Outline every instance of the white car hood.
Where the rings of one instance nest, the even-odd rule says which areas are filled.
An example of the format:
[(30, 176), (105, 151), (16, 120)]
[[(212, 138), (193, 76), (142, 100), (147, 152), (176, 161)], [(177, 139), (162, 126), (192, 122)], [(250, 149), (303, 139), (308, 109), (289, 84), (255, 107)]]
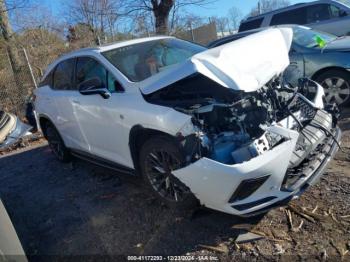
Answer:
[(143, 94), (150, 94), (192, 74), (197, 73), (201, 73), (216, 82), (225, 87), (248, 92), (256, 91), (263, 86), (274, 77), (282, 73), (289, 64), (289, 59), (288, 55), (292, 40), (293, 34), (292, 29), (288, 28), (273, 28), (254, 34), (224, 45), (196, 54), (184, 63), (175, 65), (141, 82), (140, 88)]

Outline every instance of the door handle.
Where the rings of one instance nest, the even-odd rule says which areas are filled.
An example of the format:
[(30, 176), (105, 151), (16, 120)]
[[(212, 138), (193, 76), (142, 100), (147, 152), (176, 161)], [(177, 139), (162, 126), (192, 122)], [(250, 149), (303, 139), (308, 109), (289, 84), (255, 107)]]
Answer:
[(80, 102), (76, 100), (72, 100), (73, 103), (76, 104), (80, 105)]

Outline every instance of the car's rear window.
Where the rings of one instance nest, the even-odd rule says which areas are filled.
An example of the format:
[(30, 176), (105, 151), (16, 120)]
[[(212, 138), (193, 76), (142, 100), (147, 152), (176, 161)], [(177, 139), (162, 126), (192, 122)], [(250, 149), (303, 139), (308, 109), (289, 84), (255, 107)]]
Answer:
[(244, 31), (245, 31), (258, 28), (260, 27), (262, 23), (264, 18), (260, 18), (256, 19), (243, 22), (241, 24), (239, 28), (239, 32)]
[(271, 21), (270, 25), (292, 24), (306, 24), (306, 9), (304, 8), (298, 8), (296, 9), (287, 11), (275, 14), (272, 18)]

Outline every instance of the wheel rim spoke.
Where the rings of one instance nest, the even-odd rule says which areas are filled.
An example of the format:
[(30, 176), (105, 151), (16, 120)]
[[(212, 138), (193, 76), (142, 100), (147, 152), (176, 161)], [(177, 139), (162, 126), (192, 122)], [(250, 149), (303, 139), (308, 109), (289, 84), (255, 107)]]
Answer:
[(338, 91), (339, 94), (348, 95), (350, 94), (350, 89), (347, 87)]
[(337, 81), (335, 85), (335, 87), (339, 88), (343, 85), (345, 81), (343, 79), (339, 78), (338, 80), (337, 78)]
[(342, 104), (340, 103), (344, 102), (344, 98), (343, 100), (339, 95), (340, 94), (336, 94), (334, 95), (335, 99), (335, 100), (337, 104)]
[(150, 181), (152, 186), (156, 191), (160, 195), (170, 201), (174, 201), (176, 202), (181, 201), (183, 195), (188, 189), (183, 187), (177, 182), (175, 178), (171, 172), (179, 167), (181, 162), (172, 153), (165, 150), (157, 150), (150, 153), (149, 154), (146, 159), (146, 173)]
[(349, 98), (350, 94), (350, 87), (347, 81), (342, 78), (336, 77), (332, 78), (330, 78), (323, 80), (325, 81), (321, 84), (325, 87), (325, 96), (326, 100), (329, 104), (334, 102), (340, 105), (341, 104), (343, 103)]
[(327, 79), (326, 78), (325, 83), (329, 89), (330, 88), (333, 86), (332, 79), (328, 78), (330, 79)]

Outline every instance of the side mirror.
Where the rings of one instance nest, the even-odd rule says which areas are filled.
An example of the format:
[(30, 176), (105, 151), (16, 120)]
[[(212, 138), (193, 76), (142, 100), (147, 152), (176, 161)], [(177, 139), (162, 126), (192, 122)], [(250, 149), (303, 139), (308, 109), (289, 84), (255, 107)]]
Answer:
[(103, 86), (103, 84), (99, 78), (92, 78), (83, 82), (78, 86), (79, 92), (83, 95), (93, 95), (97, 94), (101, 95), (104, 99), (107, 99), (111, 97), (111, 94), (108, 89)]
[(125, 91), (121, 84), (116, 80), (115, 80), (113, 84), (114, 84), (115, 91), (120, 92), (124, 92)]

